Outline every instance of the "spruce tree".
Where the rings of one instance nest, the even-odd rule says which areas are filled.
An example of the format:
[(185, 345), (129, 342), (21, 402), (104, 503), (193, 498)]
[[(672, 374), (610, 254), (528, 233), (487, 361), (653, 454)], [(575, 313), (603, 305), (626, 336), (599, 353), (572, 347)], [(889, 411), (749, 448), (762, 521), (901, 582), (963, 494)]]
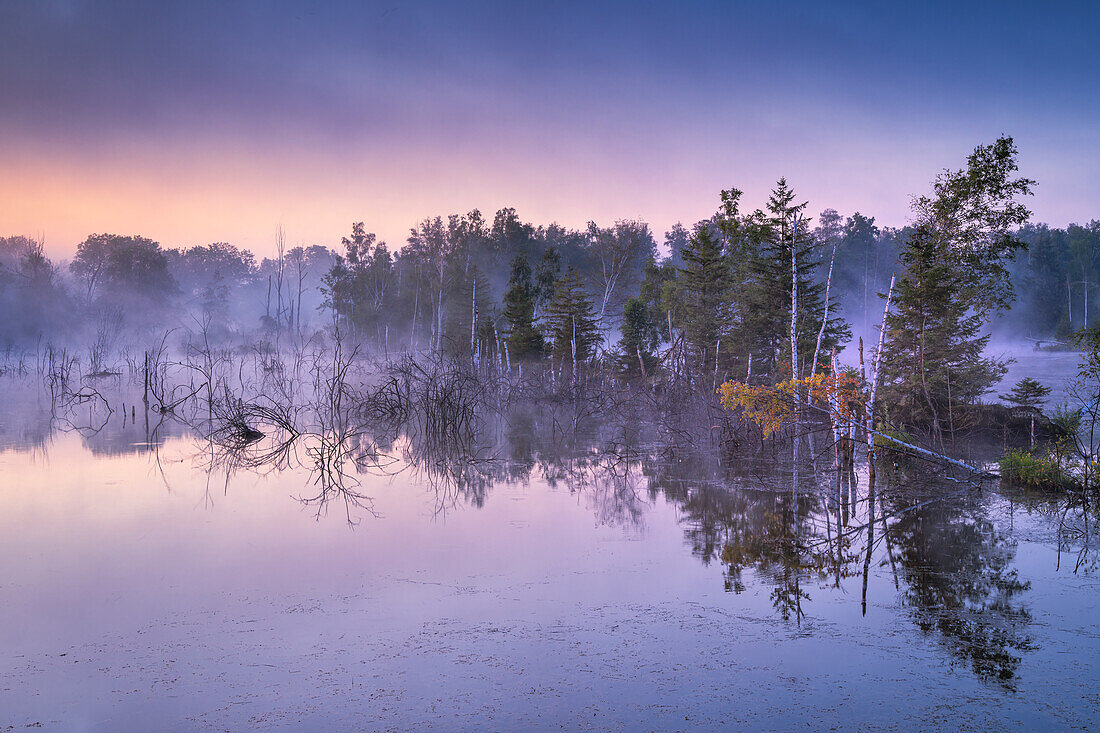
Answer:
[(714, 363), (716, 348), (721, 338), (727, 335), (730, 323), (731, 275), (730, 263), (724, 251), (722, 234), (713, 222), (707, 221), (696, 226), (682, 255), (684, 264), (679, 280), (679, 292), (681, 308), (681, 322), (688, 348), (695, 358), (695, 363), (705, 369)]
[(547, 309), (547, 322), (554, 362), (567, 366), (567, 371), (574, 361), (580, 366), (595, 354), (595, 349), (600, 341), (593, 302), (583, 285), (580, 275), (570, 267), (565, 274), (557, 281), (554, 295)]
[(561, 265), (561, 258), (558, 251), (551, 245), (544, 252), (534, 272), (534, 288), (536, 315), (542, 314), (553, 295), (557, 280), (560, 275)]
[(965, 294), (967, 276), (953, 259), (940, 250), (936, 238), (927, 227), (920, 226), (911, 233), (901, 257), (905, 275), (898, 280), (894, 295), (895, 307), (887, 320), (887, 332), (882, 364), (883, 394), (889, 406), (887, 413), (893, 419), (909, 427), (961, 428), (958, 406), (974, 402), (1004, 375), (1007, 368), (1005, 362), (982, 356), (990, 336), (980, 334), (986, 320), (973, 310)]
[(656, 366), (656, 358), (653, 352), (660, 341), (661, 334), (659, 321), (654, 317), (646, 303), (641, 297), (634, 297), (627, 300), (625, 306), (618, 352), (619, 364), (627, 376), (633, 377), (642, 375), (643, 367), (646, 374), (652, 374)]
[[(666, 323), (672, 317), (673, 303), (677, 300), (680, 286), (678, 279), (680, 270), (670, 257), (658, 262), (651, 257), (645, 269), (638, 296), (646, 307), (648, 316), (657, 329), (657, 344), (667, 342), (670, 337)], [(680, 322), (679, 308), (677, 306), (676, 321)]]
[(914, 201), (915, 225), (904, 243), (901, 257), (903, 269), (895, 291), (896, 307), (886, 320), (886, 345), (882, 356), (883, 390), (891, 418), (910, 427), (928, 428), (935, 434), (960, 428), (965, 406), (974, 403), (1005, 374), (1006, 362), (982, 356), (990, 336), (981, 334), (991, 314), (1007, 309), (1014, 296), (1006, 265), (1017, 250), (1025, 246), (1013, 232), (1029, 218), (1029, 212), (1016, 198), (1030, 194), (1034, 181), (1016, 177), (1016, 149), (1011, 138), (1002, 137), (990, 146), (979, 146), (968, 159), (966, 170), (946, 171), (935, 181), (933, 194)]
[[(808, 222), (802, 215), (807, 203), (796, 203), (796, 194), (782, 177), (769, 197), (766, 211), (755, 211), (742, 225), (744, 232), (741, 256), (744, 262), (744, 305), (739, 325), (737, 342), (753, 355), (754, 373), (759, 369), (775, 378), (790, 375), (790, 322), (793, 284), (797, 281), (797, 318), (795, 331), (799, 357), (799, 375), (806, 376), (811, 367), (818, 336), (825, 313), (824, 302), (825, 283), (819, 277), (821, 270), (821, 256)], [(839, 308), (832, 303), (821, 344), (821, 352), (828, 353), (851, 335), (848, 326), (838, 315)], [(795, 274), (792, 278), (792, 247), (795, 259)]]
[(507, 330), (507, 341), (511, 359), (518, 360), (540, 358), (544, 350), (544, 338), (534, 323), (536, 296), (530, 265), (524, 255), (517, 255), (512, 262), (508, 288), (504, 296), (503, 316)]

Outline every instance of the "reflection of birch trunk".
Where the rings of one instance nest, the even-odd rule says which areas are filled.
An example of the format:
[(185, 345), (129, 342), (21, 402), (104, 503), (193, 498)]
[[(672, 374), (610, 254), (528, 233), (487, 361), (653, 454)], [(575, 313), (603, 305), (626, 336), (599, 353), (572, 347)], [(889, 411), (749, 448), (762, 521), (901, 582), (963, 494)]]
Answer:
[[(835, 587), (839, 589), (841, 582), (841, 569), (843, 550), (841, 539), (842, 535), (841, 512), (842, 483), (844, 479), (838, 465), (834, 485), (834, 490), (833, 509), (836, 515), (836, 548), (834, 554), (835, 582)], [(827, 524), (832, 525), (831, 518)]]
[(875, 403), (880, 376), (880, 370), (882, 362), (882, 354), (885, 338), (886, 322), (889, 312), (896, 275), (892, 275), (886, 299), (882, 323), (880, 327), (879, 342), (874, 358), (871, 391), (866, 413), (866, 428), (868, 436), (869, 474), (872, 487), (874, 482), (875, 445), (874, 414)]
[(885, 495), (880, 495), (880, 501), (882, 512), (883, 534), (884, 543), (886, 547), (888, 559), (890, 563), (895, 586), (895, 590), (900, 590), (899, 580), (895, 561), (892, 550), (889, 534), (889, 527), (887, 523), (887, 514), (885, 502)]
[(868, 498), (869, 514), (867, 546), (863, 570), (862, 595), (862, 614), (866, 617), (867, 607), (867, 594), (870, 564), (874, 540), (875, 514), (875, 505), (876, 497), (874, 480), (869, 483), (869, 493)]
[(845, 476), (841, 488), (841, 519), (843, 526), (847, 526), (849, 522), (849, 511), (850, 501), (852, 494), (851, 487), (853, 479), (853, 471), (848, 471)]
[[(793, 462), (792, 471), (792, 494), (794, 525), (794, 546), (791, 551), (796, 554), (801, 553), (800, 531), (801, 527), (798, 483), (799, 485), (800, 435), (801, 435), (800, 422), (796, 421), (795, 427), (796, 431), (792, 451)], [(800, 569), (796, 566), (792, 568), (789, 564), (788, 572), (794, 573), (794, 594), (796, 606), (796, 622), (800, 623), (802, 613), (799, 582), (800, 578)]]

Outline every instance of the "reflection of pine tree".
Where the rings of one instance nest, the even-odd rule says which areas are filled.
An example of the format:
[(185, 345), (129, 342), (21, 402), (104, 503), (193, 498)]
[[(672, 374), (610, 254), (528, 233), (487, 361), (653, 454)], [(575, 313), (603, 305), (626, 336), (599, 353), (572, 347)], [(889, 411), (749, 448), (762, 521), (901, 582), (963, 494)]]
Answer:
[(740, 468), (750, 477), (753, 470), (750, 463), (734, 464), (719, 468), (691, 460), (668, 461), (661, 458), (645, 466), (651, 495), (659, 492), (677, 506), (686, 539), (692, 550), (706, 565), (717, 559), (724, 565), (726, 590), (744, 591), (743, 570), (752, 569), (770, 585), (772, 605), (785, 621), (803, 615), (801, 604), (809, 598), (803, 583), (826, 577), (824, 558), (807, 550), (804, 539), (813, 535), (814, 513), (820, 511), (820, 497), (811, 492), (778, 492), (770, 490), (729, 489), (728, 484)]
[(556, 363), (570, 366), (574, 360), (579, 365), (589, 360), (594, 354), (600, 339), (595, 318), (595, 312), (592, 300), (584, 288), (580, 276), (571, 268), (557, 282), (554, 295), (547, 309), (548, 332), (551, 342), (552, 355)]
[(899, 551), (898, 559), (908, 586), (904, 596), (918, 626), (925, 634), (938, 634), (951, 654), (970, 664), (976, 674), (1011, 688), (1021, 659), (1019, 654), (1035, 648), (1026, 629), (1032, 618), (1018, 597), (1031, 587), (1010, 566), (1015, 553), (1015, 546), (996, 530), (976, 506), (967, 506), (960, 501), (925, 505), (916, 510), (899, 514), (900, 520), (889, 528)]

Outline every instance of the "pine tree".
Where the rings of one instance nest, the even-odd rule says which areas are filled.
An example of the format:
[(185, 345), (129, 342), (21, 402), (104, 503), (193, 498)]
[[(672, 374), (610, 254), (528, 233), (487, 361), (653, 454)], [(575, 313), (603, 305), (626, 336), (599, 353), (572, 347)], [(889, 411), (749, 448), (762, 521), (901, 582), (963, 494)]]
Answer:
[(536, 294), (529, 263), (524, 255), (517, 255), (512, 262), (509, 283), (504, 298), (503, 318), (507, 329), (507, 341), (511, 359), (519, 360), (540, 358), (544, 351), (544, 341), (542, 333), (536, 328), (534, 320), (535, 314)]
[(600, 340), (593, 302), (583, 286), (581, 276), (570, 267), (557, 282), (555, 292), (547, 310), (548, 334), (551, 340), (552, 356), (555, 362), (564, 366), (570, 372), (573, 362), (580, 366), (592, 357)]
[(543, 312), (553, 296), (557, 280), (560, 275), (561, 265), (561, 258), (558, 251), (551, 245), (544, 252), (534, 272), (534, 288), (536, 317)]
[(731, 272), (730, 263), (723, 249), (723, 238), (717, 226), (709, 220), (696, 226), (682, 255), (685, 267), (680, 271), (679, 286), (682, 325), (687, 344), (697, 363), (704, 368), (714, 363), (716, 348), (721, 338), (727, 335), (730, 326)]
[(934, 430), (959, 427), (958, 406), (974, 402), (1006, 372), (1005, 362), (982, 356), (990, 336), (980, 334), (986, 320), (972, 310), (965, 293), (967, 276), (950, 257), (944, 255), (929, 228), (921, 226), (911, 234), (902, 255), (905, 274), (896, 284), (894, 296), (896, 306), (887, 319), (887, 332), (882, 364), (884, 397), (889, 405), (888, 414), (894, 420), (911, 427), (932, 426)]
[(654, 352), (661, 337), (660, 323), (650, 311), (645, 301), (640, 297), (633, 297), (626, 301), (621, 331), (621, 337), (618, 347), (618, 357), (620, 365), (627, 376), (634, 377), (653, 373), (656, 366), (656, 358)]
[(1030, 421), (1030, 443), (1034, 448), (1035, 438), (1035, 414), (1041, 414), (1041, 408), (1051, 392), (1051, 388), (1043, 385), (1033, 378), (1025, 377), (1018, 381), (1009, 393), (1000, 395), (999, 397), (1026, 414)]
[(1039, 409), (1051, 392), (1051, 388), (1043, 385), (1033, 378), (1025, 377), (1018, 381), (1009, 393), (1000, 395), (1000, 398), (1019, 408), (1026, 410)]
[(982, 356), (990, 336), (980, 334), (990, 315), (1008, 307), (1014, 296), (1006, 265), (1016, 250), (1025, 246), (1013, 232), (1029, 218), (1029, 211), (1015, 198), (1030, 194), (1034, 181), (1012, 177), (1016, 170), (1016, 150), (1011, 138), (1005, 137), (988, 146), (979, 146), (969, 158), (966, 170), (946, 171), (935, 180), (933, 197), (924, 196), (914, 201), (915, 225), (904, 243), (901, 260), (904, 270), (895, 292), (896, 309), (886, 318), (887, 338), (883, 356), (883, 393), (892, 419), (911, 427), (929, 428), (935, 435), (960, 427), (962, 408), (976, 401), (1004, 375), (1007, 363)]
[[(795, 328), (799, 373), (805, 377), (811, 368), (819, 331), (825, 314), (824, 301), (825, 283), (819, 277), (822, 263), (817, 243), (802, 212), (808, 204), (796, 202), (796, 194), (782, 177), (770, 195), (766, 212), (757, 210), (742, 223), (743, 235), (738, 258), (744, 263), (742, 272), (743, 306), (736, 340), (737, 346), (753, 354), (754, 369), (776, 378), (789, 375), (791, 350), (790, 325), (793, 284), (797, 282), (797, 320)], [(828, 353), (851, 335), (847, 324), (836, 315), (840, 309), (834, 304), (829, 307), (829, 316), (821, 342), (821, 352)], [(795, 274), (792, 278), (792, 247), (794, 251)]]

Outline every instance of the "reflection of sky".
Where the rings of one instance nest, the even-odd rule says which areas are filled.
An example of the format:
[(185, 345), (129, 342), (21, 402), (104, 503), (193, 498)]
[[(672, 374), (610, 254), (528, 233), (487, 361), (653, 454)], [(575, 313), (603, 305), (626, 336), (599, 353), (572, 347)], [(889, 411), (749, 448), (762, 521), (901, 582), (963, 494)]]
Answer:
[(708, 729), (770, 720), (778, 728), (817, 727), (823, 720), (856, 727), (915, 727), (932, 718), (946, 728), (1059, 727), (1084, 723), (1095, 680), (1075, 667), (1097, 651), (1089, 625), (1097, 581), (1057, 571), (1047, 519), (997, 507), (998, 526), (1039, 542), (1021, 545), (1024, 578), (1038, 580), (1039, 593), (1027, 596), (1038, 618), (1038, 650), (1026, 654), (1016, 695), (979, 681), (965, 665), (952, 666), (938, 640), (919, 634), (894, 588), (891, 565), (880, 542), (873, 560), (867, 617), (860, 615), (860, 578), (807, 582), (802, 626), (781, 622), (771, 606), (771, 582), (746, 569), (744, 593), (724, 593), (721, 563), (702, 564), (685, 543), (686, 513), (659, 497), (646, 505), (641, 526), (598, 526), (586, 493), (550, 488), (537, 476), (525, 484), (496, 484), (482, 509), (460, 504), (443, 516), (432, 517), (433, 498), (406, 474), (363, 482), (382, 516), (349, 529), (339, 506), (320, 521), (294, 500), (309, 478), (302, 472), (239, 474), (228, 484), (195, 470), (194, 455), (203, 445), (171, 438), (159, 453), (93, 457), (73, 433), (57, 436), (46, 455), (0, 451), (0, 475), (21, 477), (4, 485), (0, 532), (0, 708), (15, 727), (41, 719), (79, 728), (83, 719), (114, 728), (191, 727), (198, 718), (237, 728), (285, 719), (310, 728), (419, 727), (431, 719), (450, 727), (570, 727), (624, 728), (683, 727), (685, 714)]
[(1042, 183), (1034, 204), (1038, 218), (1057, 224), (1088, 219), (1100, 192), (1097, 160), (1100, 62), (1090, 45), (1098, 14), (1093, 4), (974, 4), (789, 3), (756, 7), (737, 3), (576, 3), (380, 4), (208, 3), (162, 4), (58, 0), (44, 3), (5, 3), (0, 13), (0, 232), (44, 232), (54, 253), (68, 253), (89, 231), (137, 231), (173, 245), (225, 240), (269, 252), (274, 226), (283, 223), (291, 240), (334, 244), (356, 219), (398, 244), (410, 223), (426, 215), (513, 205), (528, 219), (580, 225), (586, 220), (642, 216), (661, 231), (679, 218), (689, 222), (712, 212), (720, 187), (744, 188), (749, 205), (760, 205), (774, 179), (785, 174), (816, 209), (864, 210), (887, 224), (903, 224), (909, 195), (924, 190), (936, 170), (961, 164), (970, 148), (1006, 132), (1017, 137), (1024, 172)]

